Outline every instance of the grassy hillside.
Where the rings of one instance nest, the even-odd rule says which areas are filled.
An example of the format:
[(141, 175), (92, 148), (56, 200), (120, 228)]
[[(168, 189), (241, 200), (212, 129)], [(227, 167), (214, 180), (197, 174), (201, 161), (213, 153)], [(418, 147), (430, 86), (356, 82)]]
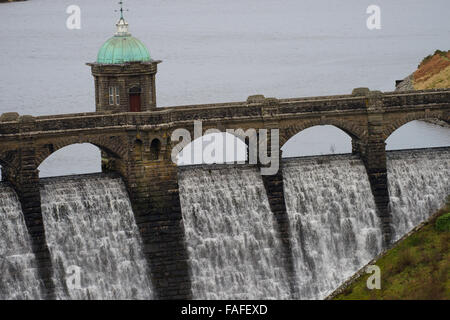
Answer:
[(438, 88), (450, 88), (450, 51), (444, 51), (436, 50), (435, 53), (424, 58), (413, 75), (413, 85), (414, 89), (418, 90)]
[(374, 263), (381, 268), (381, 289), (367, 290), (366, 281), (370, 275), (365, 273), (351, 284), (340, 294), (333, 298), (339, 300), (350, 300), (373, 299), (379, 300), (390, 299), (428, 299), (432, 300), (445, 299), (450, 300), (450, 203), (448, 200), (447, 205), (438, 212), (421, 228), (400, 242)]

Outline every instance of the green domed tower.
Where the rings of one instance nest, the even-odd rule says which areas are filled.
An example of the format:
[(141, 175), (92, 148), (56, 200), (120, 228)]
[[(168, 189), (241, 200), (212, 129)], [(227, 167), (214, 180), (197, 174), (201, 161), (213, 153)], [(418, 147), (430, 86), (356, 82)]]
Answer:
[(91, 67), (95, 82), (95, 90), (96, 112), (133, 112), (150, 111), (156, 109), (156, 101), (155, 78), (157, 71), (157, 64), (162, 61), (152, 59), (146, 46), (139, 40), (131, 35), (128, 30), (128, 25), (123, 16), (123, 11), (121, 7), (121, 15), (119, 20), (116, 25), (117, 31), (114, 36), (107, 40), (101, 47), (98, 53), (96, 62), (86, 64)]

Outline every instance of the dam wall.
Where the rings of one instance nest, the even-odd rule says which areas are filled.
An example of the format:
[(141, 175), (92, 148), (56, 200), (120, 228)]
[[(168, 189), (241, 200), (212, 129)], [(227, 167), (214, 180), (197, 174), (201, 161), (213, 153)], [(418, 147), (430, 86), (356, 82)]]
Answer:
[[(1, 257), (0, 299), (48, 299), (48, 288), (53, 288), (52, 298), (63, 299), (318, 299), (324, 298), (386, 247), (383, 237), (383, 226), (365, 164), (359, 155), (346, 154), (283, 159), (278, 176), (261, 176), (258, 165), (203, 165), (176, 167), (178, 189), (167, 196), (179, 195), (179, 202), (170, 206), (180, 211), (173, 220), (161, 219), (156, 215), (138, 216), (125, 178), (114, 173), (40, 179), (39, 186), (45, 245), (49, 251), (51, 284), (46, 286), (39, 270), (38, 257), (33, 251), (22, 203), (12, 184), (0, 183), (0, 225), (4, 234), (0, 241)], [(390, 215), (392, 219), (389, 223), (395, 240), (424, 220), (443, 204), (450, 191), (448, 175), (450, 167), (450, 147), (393, 151), (386, 152)], [(149, 223), (160, 231), (146, 243), (143, 230)], [(79, 267), (80, 282), (68, 282), (76, 271)], [(179, 278), (169, 278), (173, 273)]]

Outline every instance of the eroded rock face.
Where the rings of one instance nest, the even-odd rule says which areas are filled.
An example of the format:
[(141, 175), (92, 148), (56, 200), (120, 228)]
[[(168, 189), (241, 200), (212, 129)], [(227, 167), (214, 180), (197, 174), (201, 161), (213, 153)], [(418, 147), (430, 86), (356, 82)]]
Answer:
[(396, 87), (395, 91), (409, 91), (414, 90), (413, 81), (413, 74), (412, 74), (402, 80)]
[(450, 88), (450, 51), (444, 51), (436, 50), (434, 54), (429, 56), (422, 60), (418, 68), (414, 73), (414, 88), (418, 90), (446, 88)]
[[(433, 55), (431, 55), (423, 60), (416, 71), (405, 78), (401, 82), (396, 85), (395, 91), (403, 92), (404, 91), (410, 91), (428, 89), (437, 89), (444, 88), (449, 86), (448, 81), (450, 81), (448, 75), (450, 71), (450, 50), (447, 53), (438, 51)], [(436, 119), (424, 119), (423, 121), (444, 127), (450, 128), (450, 125), (444, 121)]]
[(433, 89), (441, 89), (450, 87), (450, 51), (443, 51), (437, 50), (434, 54), (430, 55), (423, 59), (416, 70), (402, 81), (396, 85), (396, 91), (424, 90)]

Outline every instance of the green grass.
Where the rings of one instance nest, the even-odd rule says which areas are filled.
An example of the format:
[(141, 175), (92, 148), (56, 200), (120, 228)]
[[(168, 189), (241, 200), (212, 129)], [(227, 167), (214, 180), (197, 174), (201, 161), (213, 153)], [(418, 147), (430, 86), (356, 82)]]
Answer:
[(375, 263), (381, 270), (381, 289), (367, 290), (366, 280), (371, 275), (365, 274), (350, 285), (339, 295), (333, 298), (339, 300), (369, 300), (424, 299), (431, 300), (450, 299), (450, 252), (449, 248), (450, 238), (449, 226), (450, 222), (450, 204), (447, 200), (447, 205), (438, 212), (425, 226), (402, 241), (389, 251)]

